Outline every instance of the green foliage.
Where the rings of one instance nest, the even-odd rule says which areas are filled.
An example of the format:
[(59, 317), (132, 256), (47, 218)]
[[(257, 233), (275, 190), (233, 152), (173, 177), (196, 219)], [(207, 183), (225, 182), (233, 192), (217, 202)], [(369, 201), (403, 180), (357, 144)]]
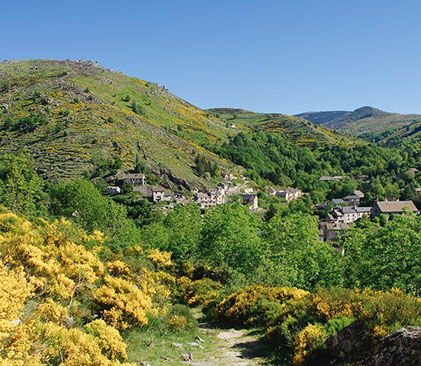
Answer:
[(365, 220), (347, 232), (341, 246), (346, 250), (346, 285), (350, 287), (369, 287), (377, 289), (387, 289), (396, 287), (417, 295), (421, 295), (421, 264), (421, 217), (408, 216), (410, 217), (397, 216), (390, 220), (383, 227), (378, 223)]
[(294, 286), (305, 289), (313, 289), (317, 285), (328, 287), (342, 284), (343, 273), (342, 256), (328, 243), (318, 241), (318, 224), (314, 217), (307, 214), (300, 214), (296, 213), (285, 216), (277, 215), (273, 217), (264, 224), (262, 235), (268, 245), (269, 251), (267, 257), (271, 259), (271, 264), (262, 270), (263, 279), (277, 285)]
[(0, 195), (2, 204), (8, 207), (15, 213), (19, 213), (33, 217), (33, 216), (46, 214), (46, 206), (48, 201), (48, 197), (43, 190), (44, 182), (36, 173), (32, 166), (28, 155), (22, 153), (17, 155), (11, 155), (7, 154), (0, 157)]
[(47, 118), (42, 115), (32, 115), (27, 117), (23, 117), (16, 120), (9, 116), (5, 120), (3, 125), (3, 129), (14, 131), (18, 131), (24, 133), (33, 132), (39, 125), (43, 125), (47, 123)]
[(140, 104), (135, 101), (133, 101), (131, 105), (133, 112), (139, 115), (143, 115), (145, 114), (145, 110)]
[(172, 252), (175, 259), (185, 259), (190, 258), (194, 255), (197, 255), (197, 249), (201, 236), (202, 224), (200, 216), (200, 209), (198, 205), (192, 204), (185, 206), (177, 205), (174, 210), (168, 214), (162, 222), (157, 222), (145, 227), (142, 233), (143, 239), (149, 246), (163, 250)]
[(247, 276), (252, 275), (256, 270), (256, 265), (262, 258), (264, 246), (258, 234), (258, 227), (256, 219), (250, 214), (247, 208), (237, 204), (212, 207), (206, 213), (202, 233), (202, 239), (198, 249), (200, 258), (202, 258), (204, 262), (212, 267), (218, 268), (222, 271), (235, 271)]
[[(352, 178), (364, 175), (379, 177), (372, 181), (371, 186), (374, 193), (380, 197), (384, 197), (385, 192), (381, 186), (380, 177), (382, 182), (391, 185), (395, 180), (396, 174), (407, 168), (407, 162), (403, 161), (401, 153), (397, 150), (382, 148), (374, 145), (360, 144), (351, 147), (341, 146), (327, 146), (314, 149), (295, 145), (281, 134), (276, 134), (265, 132), (259, 132), (255, 134), (247, 133), (238, 133), (221, 147), (216, 146), (214, 150), (223, 157), (231, 160), (247, 169), (247, 174), (253, 179), (259, 181), (269, 181), (276, 185), (288, 186), (292, 185), (311, 193), (315, 201), (319, 202), (326, 198), (342, 197), (351, 191), (359, 187), (359, 181)], [(349, 177), (340, 181), (322, 182), (318, 179), (324, 175), (345, 175)], [(389, 190), (396, 194), (396, 186), (389, 186)]]
[(334, 335), (341, 330), (346, 327), (353, 323), (356, 320), (352, 317), (340, 316), (339, 317), (331, 319), (328, 320), (325, 326), (327, 331), (330, 335)]
[(218, 170), (218, 166), (215, 161), (213, 163), (208, 159), (200, 155), (197, 155), (195, 159), (196, 169), (198, 175), (201, 176), (205, 176), (207, 172), (208, 173), (209, 173), (211, 177), (215, 177), (217, 174)]
[(99, 229), (109, 236), (113, 248), (117, 249), (131, 244), (135, 244), (140, 241), (140, 235), (133, 222), (127, 218), (127, 211), (125, 207), (115, 203), (112, 199), (102, 196), (92, 183), (86, 180), (77, 180), (67, 183), (62, 183), (50, 186), (49, 191), (51, 199), (50, 212), (56, 216), (63, 216), (72, 219), (83, 228), (90, 232)]

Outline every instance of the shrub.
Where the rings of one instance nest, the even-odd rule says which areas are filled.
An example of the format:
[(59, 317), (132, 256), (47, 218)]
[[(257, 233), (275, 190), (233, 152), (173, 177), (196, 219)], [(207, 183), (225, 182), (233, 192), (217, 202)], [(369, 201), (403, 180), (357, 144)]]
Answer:
[(212, 280), (208, 278), (204, 278), (199, 280), (193, 281), (186, 277), (180, 277), (177, 282), (177, 291), (178, 299), (184, 303), (190, 306), (194, 306), (201, 305), (207, 308), (210, 304), (212, 302), (220, 298), (223, 287), (220, 283)]
[(326, 330), (322, 325), (318, 325), (308, 324), (296, 337), (294, 343), (294, 352), (293, 365), (297, 366), (304, 365), (306, 358), (310, 352), (322, 346), (328, 337), (328, 334)]
[(198, 322), (192, 315), (189, 308), (187, 306), (179, 304), (175, 304), (177, 305), (172, 306), (166, 315), (163, 320), (166, 327), (169, 331), (173, 332), (188, 331), (190, 332), (196, 330), (198, 326)]
[[(257, 286), (252, 286), (236, 293), (219, 303), (216, 309), (216, 314), (218, 318), (223, 319), (235, 324), (242, 325), (263, 325), (267, 322), (273, 319), (268, 319), (269, 316), (275, 317), (275, 315), (287, 306), (288, 302), (302, 298), (310, 294), (306, 291), (295, 288), (280, 288)], [(280, 306), (274, 305), (277, 302)]]

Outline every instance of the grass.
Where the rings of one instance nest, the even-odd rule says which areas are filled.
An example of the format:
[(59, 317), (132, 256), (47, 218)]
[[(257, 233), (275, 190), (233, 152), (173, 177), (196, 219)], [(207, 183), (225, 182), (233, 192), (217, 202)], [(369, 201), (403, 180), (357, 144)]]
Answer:
[[(147, 362), (154, 366), (175, 365), (185, 365), (181, 358), (182, 354), (192, 353), (194, 360), (205, 359), (209, 357), (209, 354), (216, 354), (218, 351), (219, 340), (211, 333), (201, 331), (196, 327), (188, 331), (171, 332), (167, 330), (163, 330), (158, 320), (152, 317), (148, 326), (141, 329), (133, 329), (129, 330), (124, 333), (124, 337), (127, 347), (128, 362), (138, 363)], [(203, 316), (199, 309), (189, 309), (194, 318)], [(191, 346), (189, 343), (200, 343), (203, 348)], [(180, 348), (172, 346), (175, 342), (184, 345)], [(203, 340), (198, 342), (197, 337), (198, 336)]]
[[(127, 333), (125, 340), (128, 345), (127, 355), (128, 353), (128, 362), (139, 363), (145, 361), (155, 366), (174, 365), (185, 365), (181, 359), (181, 355), (185, 353), (192, 353), (194, 359), (203, 359), (210, 353), (216, 352), (218, 348), (218, 341), (214, 336), (200, 333), (200, 336), (203, 340), (202, 344), (205, 349), (189, 346), (188, 343), (197, 342), (196, 339), (197, 332), (182, 332), (163, 335), (151, 332), (143, 332), (138, 330)], [(176, 348), (171, 345), (174, 343), (183, 343), (183, 348)]]

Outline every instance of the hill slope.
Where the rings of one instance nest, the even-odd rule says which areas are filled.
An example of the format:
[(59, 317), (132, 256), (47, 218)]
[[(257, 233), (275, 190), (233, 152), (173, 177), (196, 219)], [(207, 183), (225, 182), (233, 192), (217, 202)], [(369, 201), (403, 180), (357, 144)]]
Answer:
[(199, 153), (224, 168), (232, 165), (202, 147), (213, 144), (233, 133), (224, 123), (172, 94), (159, 85), (123, 75), (90, 62), (36, 60), (32, 61), (7, 61), (0, 63), (0, 153), (15, 152), (26, 148), (33, 157), (40, 172), (47, 178), (74, 178), (93, 171), (105, 159), (123, 159), (123, 169), (132, 169), (137, 155), (153, 172), (159, 175), (163, 182), (197, 186), (209, 184), (206, 180), (196, 175), (194, 169), (194, 157)]
[(278, 133), (282, 133), (296, 144), (302, 146), (306, 146), (318, 143), (323, 145), (352, 144), (353, 142), (350, 138), (317, 125), (305, 119), (289, 115), (273, 113), (256, 113), (240, 109), (222, 108), (216, 108), (208, 110), (215, 116), (226, 122), (227, 126), (231, 125), (240, 131), (252, 129), (261, 129), (269, 132)]

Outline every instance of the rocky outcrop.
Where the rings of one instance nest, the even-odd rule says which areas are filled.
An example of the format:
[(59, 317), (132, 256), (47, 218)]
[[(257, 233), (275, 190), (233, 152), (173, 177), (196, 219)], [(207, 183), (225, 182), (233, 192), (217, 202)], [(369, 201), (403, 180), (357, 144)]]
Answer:
[(333, 336), (328, 339), (325, 344), (331, 359), (348, 363), (360, 361), (369, 357), (374, 344), (372, 342), (366, 335), (366, 331), (364, 325), (357, 321), (343, 329)]
[(421, 366), (421, 327), (413, 327), (409, 326), (401, 329), (384, 337), (374, 344), (369, 336), (368, 338), (363, 324), (357, 321), (337, 333), (326, 341), (324, 349), (315, 352), (310, 359), (309, 363), (313, 366), (320, 366), (341, 364), (353, 364), (367, 366)]
[(421, 327), (414, 327), (408, 326), (397, 331), (381, 339), (374, 348), (371, 356), (367, 365), (370, 366), (417, 366), (421, 365)]

